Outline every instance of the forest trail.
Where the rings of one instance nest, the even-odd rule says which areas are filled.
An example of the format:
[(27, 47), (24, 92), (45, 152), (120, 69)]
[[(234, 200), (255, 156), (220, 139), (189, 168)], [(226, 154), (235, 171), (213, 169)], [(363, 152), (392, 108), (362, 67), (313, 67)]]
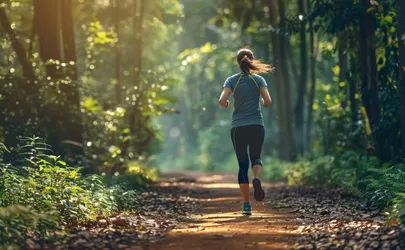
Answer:
[[(292, 213), (286, 213), (271, 209), (267, 200), (261, 202), (251, 201), (253, 209), (253, 215), (249, 217), (240, 215), (241, 199), (237, 182), (237, 178), (235, 174), (223, 174), (192, 172), (172, 172), (164, 174), (160, 182), (160, 186), (173, 186), (173, 185), (192, 190), (191, 198), (199, 203), (201, 208), (198, 214), (192, 214), (186, 224), (171, 231), (166, 239), (149, 246), (148, 249), (182, 250), (183, 249), (192, 250), (203, 249), (222, 250), (245, 249), (290, 249), (295, 242), (299, 225), (295, 219), (297, 217)], [(268, 190), (282, 184), (277, 184), (263, 183), (263, 189)], [(267, 191), (266, 196), (273, 195)], [(252, 192), (251, 196), (253, 200)]]

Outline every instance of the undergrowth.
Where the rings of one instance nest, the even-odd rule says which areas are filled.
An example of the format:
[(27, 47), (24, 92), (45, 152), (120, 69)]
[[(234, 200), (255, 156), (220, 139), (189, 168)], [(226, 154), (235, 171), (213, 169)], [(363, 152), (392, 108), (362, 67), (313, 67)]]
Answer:
[[(46, 236), (55, 229), (62, 228), (66, 225), (95, 220), (99, 215), (106, 216), (118, 211), (135, 210), (138, 205), (137, 193), (135, 189), (146, 183), (151, 182), (156, 178), (156, 170), (146, 170), (139, 164), (130, 170), (128, 175), (123, 175), (114, 177), (104, 177), (96, 175), (82, 176), (80, 167), (71, 167), (58, 156), (52, 155), (52, 150), (44, 141), (36, 137), (23, 139), (20, 147), (11, 162), (0, 161), (0, 248), (7, 246), (17, 246), (29, 235), (35, 235)], [(5, 145), (0, 143), (0, 156), (10, 153)], [(107, 186), (107, 180), (111, 185)]]
[(264, 178), (274, 180), (288, 180), (289, 185), (325, 185), (333, 187), (341, 186), (351, 193), (367, 201), (369, 206), (384, 210), (387, 215), (389, 223), (400, 221), (405, 225), (405, 165), (390, 163), (381, 164), (376, 157), (369, 156), (353, 151), (346, 151), (335, 155), (318, 157), (311, 160), (303, 158), (295, 162), (285, 162), (274, 159), (266, 159), (269, 170), (264, 169)]

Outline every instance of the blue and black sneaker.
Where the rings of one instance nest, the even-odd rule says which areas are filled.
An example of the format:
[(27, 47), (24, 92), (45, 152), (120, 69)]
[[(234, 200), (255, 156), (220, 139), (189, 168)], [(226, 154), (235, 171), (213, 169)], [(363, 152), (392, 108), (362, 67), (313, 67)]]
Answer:
[(249, 202), (244, 203), (241, 207), (241, 211), (242, 215), (246, 215), (250, 216), (252, 214), (251, 211), (252, 210), (251, 205)]

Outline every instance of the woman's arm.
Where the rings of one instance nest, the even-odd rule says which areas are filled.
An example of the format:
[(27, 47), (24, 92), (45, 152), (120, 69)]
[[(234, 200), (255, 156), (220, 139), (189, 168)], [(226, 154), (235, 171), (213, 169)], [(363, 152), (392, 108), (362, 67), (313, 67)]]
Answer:
[(272, 100), (269, 92), (267, 87), (261, 87), (260, 90), (260, 94), (263, 100), (263, 104), (265, 107), (269, 107), (272, 103)]
[(219, 103), (222, 107), (226, 108), (229, 106), (229, 102), (228, 99), (231, 94), (231, 89), (226, 87), (224, 88), (223, 89), (223, 90), (219, 99)]

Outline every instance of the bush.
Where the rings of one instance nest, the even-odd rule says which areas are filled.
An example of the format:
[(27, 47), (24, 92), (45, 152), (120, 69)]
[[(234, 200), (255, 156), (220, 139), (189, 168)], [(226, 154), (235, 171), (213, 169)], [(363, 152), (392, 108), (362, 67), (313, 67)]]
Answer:
[[(277, 169), (282, 169), (283, 174), (269, 174), (264, 171), (264, 177), (268, 179), (273, 179), (273, 177), (287, 175), (289, 185), (318, 185), (339, 186), (343, 187), (350, 192), (366, 200), (371, 207), (386, 209), (389, 220), (400, 219), (405, 226), (405, 165), (389, 163), (381, 164), (376, 157), (362, 155), (361, 153), (354, 151), (344, 151), (332, 156), (324, 156), (316, 158), (313, 160), (303, 159), (290, 163), (273, 160), (278, 165)], [(282, 172), (278, 170), (276, 172)]]
[(58, 216), (56, 212), (38, 213), (27, 207), (19, 205), (13, 205), (6, 207), (0, 207), (0, 249), (10, 249), (10, 243), (15, 244), (21, 241), (24, 241), (27, 234), (34, 232), (40, 236), (44, 236), (48, 231), (54, 228), (58, 225)]
[[(11, 163), (0, 162), (0, 244), (11, 242), (15, 243), (23, 239), (27, 233), (45, 235), (49, 230), (53, 230), (59, 225), (89, 221), (96, 219), (100, 215), (107, 216), (117, 211), (132, 210), (138, 208), (137, 192), (128, 188), (136, 188), (156, 180), (156, 170), (145, 169), (139, 164), (134, 163), (129, 167), (129, 174), (113, 180), (117, 182), (110, 187), (106, 187), (104, 178), (97, 175), (92, 175), (85, 177), (80, 174), (81, 168), (71, 168), (57, 156), (52, 155), (50, 147), (39, 138), (24, 138), (22, 145)], [(0, 155), (9, 152), (4, 145), (0, 143)], [(127, 178), (127, 181), (122, 181), (122, 178)]]

